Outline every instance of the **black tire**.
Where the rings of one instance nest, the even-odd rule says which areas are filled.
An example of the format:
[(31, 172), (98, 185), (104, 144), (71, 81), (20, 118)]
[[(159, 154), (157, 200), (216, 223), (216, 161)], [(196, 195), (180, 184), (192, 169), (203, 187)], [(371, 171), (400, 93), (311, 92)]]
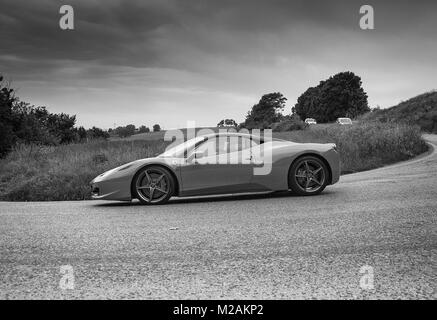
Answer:
[(166, 203), (174, 193), (175, 187), (175, 182), (171, 173), (166, 169), (160, 166), (153, 166), (153, 165), (140, 169), (135, 175), (132, 181), (132, 196), (140, 201), (143, 205), (158, 205)]
[(325, 188), (329, 180), (329, 171), (326, 165), (320, 158), (313, 156), (303, 156), (295, 160), (290, 169), (288, 179), (289, 187), (293, 193), (304, 196), (315, 195), (320, 194)]

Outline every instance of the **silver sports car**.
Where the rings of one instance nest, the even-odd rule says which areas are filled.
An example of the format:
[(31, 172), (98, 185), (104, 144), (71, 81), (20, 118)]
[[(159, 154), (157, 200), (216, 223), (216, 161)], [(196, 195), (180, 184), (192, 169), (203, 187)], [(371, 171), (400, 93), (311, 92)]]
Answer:
[(129, 201), (136, 198), (143, 204), (163, 204), (173, 196), (179, 197), (269, 191), (281, 191), (290, 190), (299, 195), (315, 195), (323, 191), (326, 186), (338, 182), (340, 173), (340, 160), (335, 144), (296, 143), (278, 139), (267, 139), (249, 134), (228, 132), (211, 134), (197, 137), (180, 144), (155, 157), (138, 160), (113, 169), (98, 176), (91, 182), (92, 198), (96, 199)]

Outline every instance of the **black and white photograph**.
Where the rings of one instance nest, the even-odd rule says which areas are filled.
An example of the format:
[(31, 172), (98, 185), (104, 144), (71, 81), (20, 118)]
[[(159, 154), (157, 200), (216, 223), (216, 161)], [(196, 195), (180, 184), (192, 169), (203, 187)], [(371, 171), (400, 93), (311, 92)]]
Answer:
[(437, 278), (437, 2), (399, 0), (91, 0), (0, 0), (0, 300), (156, 300), (161, 318), (224, 319), (242, 315), (246, 319), (268, 317), (275, 303), (299, 300), (436, 300)]

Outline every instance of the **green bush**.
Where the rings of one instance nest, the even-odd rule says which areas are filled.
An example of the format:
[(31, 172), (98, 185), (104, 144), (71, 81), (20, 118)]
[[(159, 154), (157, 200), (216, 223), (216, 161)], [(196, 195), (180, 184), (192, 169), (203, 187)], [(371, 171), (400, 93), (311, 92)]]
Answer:
[(311, 126), (307, 129), (303, 131), (287, 132), (279, 133), (273, 136), (280, 138), (300, 142), (336, 143), (340, 153), (342, 165), (342, 173), (348, 173), (372, 169), (388, 164), (399, 161), (406, 160), (427, 150), (426, 144), (421, 137), (420, 127), (404, 124), (372, 122), (367, 123), (360, 123), (348, 126), (341, 126), (333, 124), (327, 125), (319, 125)]

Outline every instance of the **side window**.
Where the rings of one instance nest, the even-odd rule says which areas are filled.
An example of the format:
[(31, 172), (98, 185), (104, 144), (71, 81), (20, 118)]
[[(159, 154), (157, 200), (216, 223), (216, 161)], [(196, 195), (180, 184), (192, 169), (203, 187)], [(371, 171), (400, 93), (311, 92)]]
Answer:
[(220, 155), (230, 153), (238, 152), (247, 150), (249, 152), (250, 149), (260, 144), (258, 140), (240, 136), (226, 136), (224, 135), (222, 136), (210, 138), (196, 147), (196, 152), (200, 152), (204, 154), (204, 157), (208, 157)]
[(211, 156), (223, 154), (228, 152), (228, 142), (226, 137), (221, 137), (219, 138), (211, 138), (207, 140), (196, 148), (196, 151), (204, 153), (204, 157), (209, 157)]
[(229, 149), (231, 153), (233, 152), (237, 152), (250, 149), (258, 145), (259, 143), (258, 141), (246, 137), (236, 136), (230, 136), (229, 139)]

